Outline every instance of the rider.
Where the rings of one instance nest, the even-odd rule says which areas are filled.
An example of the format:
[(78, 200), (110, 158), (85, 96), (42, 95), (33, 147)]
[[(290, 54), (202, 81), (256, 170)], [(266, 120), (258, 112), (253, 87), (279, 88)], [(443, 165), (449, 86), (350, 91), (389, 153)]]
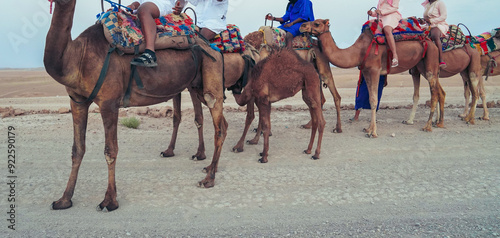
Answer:
[(216, 34), (225, 29), (226, 23), (226, 16), (228, 5), (228, 0), (139, 0), (127, 6), (133, 10), (137, 10), (137, 15), (141, 23), (141, 28), (143, 32), (146, 46), (145, 52), (132, 60), (131, 64), (140, 66), (151, 67), (157, 66), (157, 60), (154, 47), (156, 38), (156, 24), (154, 19), (172, 13), (179, 15), (187, 2), (191, 3), (199, 8), (200, 34), (210, 41)]
[(399, 22), (402, 18), (402, 14), (398, 12), (399, 4), (399, 0), (379, 0), (377, 7), (377, 10), (373, 11), (369, 10), (368, 15), (375, 17), (379, 16), (383, 26), (383, 31), (387, 40), (388, 45), (393, 54), (393, 58), (391, 63), (391, 67), (397, 67), (399, 63), (396, 48), (394, 37), (392, 33), (394, 28), (398, 26)]
[(312, 3), (310, 0), (290, 0), (286, 8), (286, 12), (284, 16), (280, 18), (272, 17), (271, 15), (267, 15), (265, 19), (270, 20), (279, 21), (282, 25), (277, 28), (285, 30), (287, 32), (286, 37), (286, 43), (287, 47), (292, 48), (292, 42), (294, 37), (300, 35), (300, 27), (303, 22), (312, 21), (316, 20), (314, 18)]
[(430, 37), (437, 46), (439, 50), (440, 67), (445, 69), (446, 65), (442, 57), (442, 48), (441, 37), (446, 37), (449, 26), (446, 22), (447, 14), (446, 6), (442, 0), (425, 0), (422, 4), (425, 8), (423, 16), (425, 21), (430, 27)]

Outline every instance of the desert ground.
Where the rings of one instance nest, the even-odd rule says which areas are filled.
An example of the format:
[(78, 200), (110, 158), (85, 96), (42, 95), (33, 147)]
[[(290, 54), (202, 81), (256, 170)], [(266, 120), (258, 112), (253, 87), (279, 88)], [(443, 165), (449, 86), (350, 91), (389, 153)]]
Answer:
[[(174, 158), (161, 158), (159, 153), (167, 148), (172, 130), (172, 114), (163, 115), (158, 111), (171, 106), (170, 102), (143, 108), (121, 109), (120, 117), (136, 117), (142, 122), (138, 129), (130, 129), (120, 125), (118, 131), (119, 151), (116, 169), (119, 209), (112, 212), (98, 212), (95, 208), (103, 199), (107, 184), (107, 168), (103, 153), (104, 137), (101, 117), (95, 105), (91, 107), (87, 132), (86, 154), (80, 171), (71, 209), (59, 211), (50, 210), (50, 204), (62, 196), (71, 168), (72, 124), (68, 98), (63, 86), (52, 80), (43, 69), (20, 70), (16, 69), (0, 70), (0, 105), (3, 117), (0, 121), (1, 149), (4, 160), (0, 169), (2, 179), (0, 205), (0, 237), (500, 237), (500, 76), (490, 77), (485, 85), (491, 105), (489, 122), (476, 119), (475, 125), (466, 124), (458, 116), (463, 110), (463, 84), (459, 76), (440, 80), (446, 93), (445, 128), (433, 128), (432, 132), (421, 131), (429, 115), (429, 109), (425, 104), (430, 97), (426, 79), (421, 80), (421, 98), (414, 126), (400, 123), (409, 116), (413, 90), (411, 76), (407, 73), (389, 76), (377, 117), (379, 139), (368, 139), (362, 131), (369, 124), (369, 111), (363, 111), (358, 122), (348, 122), (353, 115), (354, 94), (359, 71), (332, 68), (342, 100), (342, 133), (332, 133), (336, 115), (332, 96), (323, 88), (327, 101), (324, 107), (324, 115), (327, 122), (319, 161), (301, 152), (307, 147), (310, 131), (299, 127), (311, 118), (300, 94), (274, 104), (271, 121), (273, 134), (270, 139), (269, 164), (257, 163), (263, 140), (257, 145), (247, 145), (242, 153), (230, 152), (241, 135), (245, 114), (228, 91), (224, 114), (229, 126), (214, 187), (209, 189), (199, 188), (196, 184), (206, 176), (201, 169), (209, 164), (213, 150), (213, 128), (208, 110), (204, 109), (204, 125), (207, 161), (190, 161), (198, 142), (191, 103), (187, 92), (183, 92), (183, 117)], [(10, 175), (8, 165), (9, 145), (15, 146), (15, 171)], [(483, 114), (482, 108), (477, 108), (476, 118)], [(255, 135), (249, 132), (248, 140)]]

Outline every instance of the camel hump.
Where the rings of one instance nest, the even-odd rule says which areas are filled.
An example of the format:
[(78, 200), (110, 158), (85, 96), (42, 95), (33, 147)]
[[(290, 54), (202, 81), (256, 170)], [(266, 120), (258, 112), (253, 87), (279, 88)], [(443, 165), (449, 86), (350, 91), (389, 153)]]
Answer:
[[(420, 40), (426, 37), (426, 33), (424, 28), (420, 26), (417, 17), (408, 17), (400, 20), (399, 24), (393, 31), (394, 40), (397, 41)], [(383, 26), (381, 22), (374, 19), (368, 21), (364, 24), (362, 28), (362, 32), (369, 30), (373, 35), (375, 39), (378, 44), (385, 44), (386, 40), (385, 41), (385, 36), (383, 32)]]
[[(104, 34), (109, 43), (114, 45), (125, 53), (129, 54), (145, 52), (144, 38), (139, 20), (137, 16), (121, 9), (117, 11), (110, 9), (100, 17), (100, 22), (103, 26)], [(155, 19), (157, 26), (157, 38), (155, 42), (155, 49), (165, 49), (169, 48), (176, 49), (186, 49), (195, 44), (196, 26), (190, 17), (183, 13), (179, 15), (169, 14)]]

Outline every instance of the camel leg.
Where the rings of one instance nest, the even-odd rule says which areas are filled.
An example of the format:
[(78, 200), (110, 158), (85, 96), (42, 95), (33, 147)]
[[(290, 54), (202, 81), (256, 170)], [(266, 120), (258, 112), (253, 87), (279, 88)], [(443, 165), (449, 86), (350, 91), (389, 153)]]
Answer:
[(412, 76), (414, 89), (413, 100), (413, 104), (411, 112), (408, 120), (404, 121), (403, 120), (403, 124), (412, 125), (414, 124), (414, 120), (417, 108), (418, 108), (419, 97), (420, 81), (420, 72), (419, 72), (417, 67), (415, 67), (411, 70), (412, 74), (411, 73)]
[[(259, 108), (259, 113), (258, 124), (257, 128), (254, 129), (254, 130), (256, 133), (253, 139), (247, 141), (247, 143), (251, 145), (255, 145), (258, 144), (261, 134), (263, 134), (262, 124), (262, 120), (260, 116), (261, 113)], [(270, 135), (271, 137), (271, 133), (270, 131)]]
[[(302, 89), (302, 97), (307, 106), (308, 106), (311, 118), (312, 125), (311, 130), (311, 134), (309, 143), (307, 149), (303, 151), (306, 154), (311, 154), (312, 149), (317, 129), (318, 129), (318, 118), (316, 113), (315, 115), (315, 107), (317, 107), (317, 105), (313, 105), (312, 99), (306, 88)], [(307, 86), (307, 81), (306, 84)]]
[(337, 90), (332, 75), (332, 77), (327, 80), (324, 81), (328, 87), (328, 88), (331, 93), (333, 97), (337, 115), (337, 121), (336, 126), (333, 130), (332, 132), (335, 133), (342, 133), (341, 120), (341, 112), (340, 114), (341, 108), (341, 97)]
[(159, 154), (163, 157), (171, 157), (175, 156), (174, 151), (179, 127), (181, 120), (181, 93), (180, 93), (173, 97), (173, 113), (174, 111), (173, 118), (173, 129), (170, 143), (166, 151), (164, 151)]
[(445, 98), (446, 94), (439, 81), (439, 78), (437, 82), (438, 93), (439, 97), (438, 96), (439, 108), (437, 112), (436, 121), (436, 122), (435, 126), (439, 128), (444, 128), (444, 112)]
[(51, 206), (54, 210), (66, 209), (72, 207), (72, 202), (71, 200), (73, 196), (76, 183), (80, 166), (85, 153), (85, 148), (86, 132), (88, 117), (88, 110), (91, 103), (83, 104), (78, 104), (71, 100), (70, 104), (71, 106), (71, 111), (73, 119), (74, 135), (74, 142), (72, 148), (72, 167), (70, 175), (68, 180), (67, 185), (62, 197), (57, 201), (53, 202)]
[(115, 168), (118, 150), (117, 132), (118, 112), (119, 104), (114, 102), (110, 102), (101, 106), (101, 116), (103, 121), (105, 134), (105, 146), (104, 153), (105, 157), (108, 167), (108, 185), (104, 200), (98, 205), (97, 210), (101, 211), (105, 209), (109, 211), (115, 210), (119, 207), (118, 203), (116, 199), (116, 195)]
[(269, 134), (271, 129), (270, 116), (271, 110), (271, 106), (270, 102), (262, 102), (258, 99), (256, 99), (260, 102), (257, 102), (257, 106), (259, 110), (259, 118), (260, 122), (259, 125), (261, 125), (264, 133), (264, 140), (263, 151), (264, 152), (260, 153), (261, 159), (257, 160), (261, 163), (267, 163), (268, 161), (267, 156), (268, 158), (269, 144)]
[(213, 158), (211, 164), (202, 170), (207, 173), (206, 178), (199, 182), (199, 187), (203, 186), (206, 188), (214, 187), (215, 183), (215, 175), (217, 171), (218, 163), (221, 154), (223, 143), (226, 137), (228, 124), (223, 115), (223, 109), (222, 100), (217, 100), (213, 108), (210, 108), (210, 112), (212, 116), (213, 120), (214, 130), (214, 151)]
[[(312, 117), (311, 120), (306, 124), (300, 126), (301, 129), (311, 129), (312, 125)], [(321, 104), (322, 108), (323, 106), (326, 102), (326, 97), (325, 99), (324, 94), (322, 90), (320, 88), (321, 100)]]
[(198, 93), (190, 90), (190, 95), (193, 105), (195, 115), (195, 119), (194, 122), (196, 126), (198, 131), (199, 143), (197, 151), (197, 153), (191, 157), (194, 160), (204, 160), (206, 159), (204, 142), (203, 129), (203, 124), (204, 120), (203, 113), (202, 104), (197, 95), (201, 95), (201, 92)]
[(468, 114), (464, 119), (467, 123), (474, 124), (475, 124), (475, 113), (477, 104), (478, 96), (478, 75), (474, 72), (461, 72), (462, 77), (467, 77), (469, 82), (470, 92), (471, 90), (472, 103), (471, 108)]
[(380, 76), (379, 71), (375, 70), (371, 70), (369, 73), (363, 72), (366, 81), (369, 94), (369, 99), (371, 110), (371, 120), (369, 128), (363, 131), (367, 133), (367, 137), (372, 138), (377, 138), (378, 136), (376, 130), (377, 132), (376, 119), (376, 110), (378, 102), (378, 92), (379, 78)]
[[(314, 95), (314, 93), (306, 88), (307, 89), (303, 89), (303, 99), (306, 103), (308, 105), (311, 116), (313, 122), (310, 141), (307, 151), (303, 151), (310, 155), (315, 136), (317, 130), (318, 132), (318, 140), (316, 149), (315, 153), (312, 157), (312, 159), (316, 160), (320, 158), (319, 155), (320, 155), (322, 138), (326, 122), (323, 116), (322, 110), (320, 106), (321, 102), (321, 99)], [(318, 85), (320, 89), (322, 88)]]
[(242, 152), (243, 150), (244, 145), (244, 141), (250, 126), (255, 117), (254, 108), (254, 104), (253, 100), (247, 104), (246, 115), (245, 126), (243, 132), (243, 133), (237, 144), (233, 147), (232, 151), (235, 152)]
[(467, 78), (463, 77), (462, 76), (464, 87), (464, 95), (465, 101), (464, 110), (462, 114), (458, 114), (460, 115), (457, 117), (464, 118), (465, 118), (467, 114), (469, 109), (469, 105), (470, 101), (469, 102), (470, 94), (470, 89), (469, 87)]
[(436, 108), (438, 102), (439, 92), (437, 81), (437, 75), (433, 75), (431, 72), (427, 72), (426, 77), (428, 79), (431, 97), (431, 107), (429, 116), (428, 120), (426, 124), (422, 129), (424, 131), (431, 132), (432, 130), (432, 121)]
[(478, 83), (479, 96), (481, 97), (484, 112), (483, 113), (483, 117), (480, 117), (481, 120), (489, 120), (489, 113), (486, 98), (486, 92), (484, 86), (484, 78), (479, 76)]

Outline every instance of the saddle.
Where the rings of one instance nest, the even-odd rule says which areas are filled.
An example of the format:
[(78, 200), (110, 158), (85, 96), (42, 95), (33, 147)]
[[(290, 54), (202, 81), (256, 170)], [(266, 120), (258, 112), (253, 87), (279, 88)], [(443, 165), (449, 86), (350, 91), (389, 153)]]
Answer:
[[(397, 42), (399, 41), (418, 40), (423, 40), (426, 36), (425, 31), (420, 25), (416, 17), (409, 17), (404, 19), (400, 20), (399, 24), (393, 31), (394, 40)], [(383, 26), (381, 22), (376, 20), (377, 19), (373, 19), (366, 22), (362, 27), (362, 32), (368, 29), (372, 32), (377, 43), (382, 45), (386, 44), (385, 34), (383, 32)]]
[(232, 24), (228, 24), (227, 29), (223, 31), (214, 37), (210, 42), (212, 46), (222, 53), (240, 53), (245, 51), (245, 43), (239, 29), (236, 25)]
[[(110, 9), (100, 17), (100, 22), (103, 26), (105, 37), (111, 45), (115, 46), (120, 50), (127, 54), (137, 54), (143, 52), (145, 49), (144, 39), (139, 20), (137, 16), (121, 9), (117, 11)], [(195, 44), (196, 30), (196, 26), (190, 17), (183, 13), (179, 15), (169, 14), (155, 19), (157, 27), (157, 37), (155, 43), (155, 49), (164, 49), (168, 48), (179, 49), (186, 49)]]
[(485, 32), (479, 35), (475, 36), (473, 36), (470, 40), (473, 45), (481, 54), (482, 55), (486, 55), (491, 52), (493, 51), (500, 50), (500, 28), (495, 28), (497, 29), (494, 29), (490, 32)]
[(447, 35), (447, 36), (441, 38), (443, 52), (444, 52), (459, 48), (464, 47), (467, 42), (466, 36), (465, 35), (460, 28), (456, 25), (449, 25), (449, 29)]
[[(259, 31), (263, 33), (264, 36), (264, 40), (263, 44), (268, 46), (282, 48), (286, 46), (286, 42), (285, 38), (287, 32), (281, 29), (268, 26), (263, 26), (259, 28)], [(311, 49), (313, 46), (313, 41), (312, 37), (308, 34), (302, 34), (297, 36), (293, 38), (292, 47), (293, 49), (298, 50)]]

